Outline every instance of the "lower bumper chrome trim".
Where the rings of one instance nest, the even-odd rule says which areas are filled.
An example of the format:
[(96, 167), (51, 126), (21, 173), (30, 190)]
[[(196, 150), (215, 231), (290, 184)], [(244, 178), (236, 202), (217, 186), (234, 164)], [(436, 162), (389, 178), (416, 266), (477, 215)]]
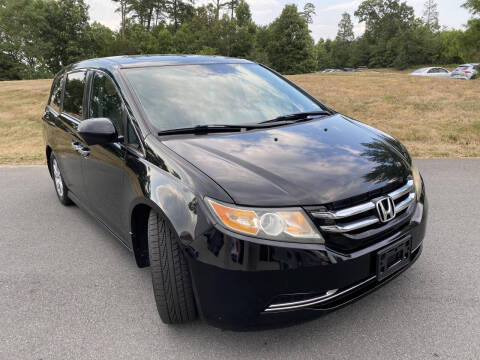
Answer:
[(345, 294), (352, 291), (361, 286), (367, 284), (367, 283), (376, 279), (376, 276), (373, 276), (365, 280), (339, 292), (338, 289), (329, 290), (323, 295), (319, 296), (309, 299), (293, 302), (281, 303), (273, 304), (266, 308), (263, 312), (272, 312), (292, 310), (297, 309), (309, 307), (323, 303), (329, 301)]

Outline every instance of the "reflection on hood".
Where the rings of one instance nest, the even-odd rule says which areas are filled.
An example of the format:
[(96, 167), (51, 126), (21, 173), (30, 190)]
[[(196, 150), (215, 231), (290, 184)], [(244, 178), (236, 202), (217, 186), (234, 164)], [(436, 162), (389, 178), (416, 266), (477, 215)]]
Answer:
[(228, 135), (199, 136), (165, 141), (166, 145), (204, 172), (227, 191), (237, 204), (260, 206), (318, 205), (341, 200), (377, 189), (395, 181), (402, 181), (409, 173), (409, 168), (404, 158), (385, 139), (381, 134), (376, 134), (339, 115), (288, 126)]

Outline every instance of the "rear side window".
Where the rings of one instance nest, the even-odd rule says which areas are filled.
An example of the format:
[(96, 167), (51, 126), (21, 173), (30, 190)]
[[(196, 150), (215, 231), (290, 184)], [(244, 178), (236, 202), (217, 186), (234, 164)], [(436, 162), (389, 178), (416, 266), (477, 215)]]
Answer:
[(57, 77), (54, 81), (52, 85), (52, 87), (51, 96), (49, 100), (49, 104), (55, 111), (59, 112), (60, 107), (61, 103), (62, 86), (62, 77)]
[(122, 117), (122, 100), (114, 85), (107, 75), (97, 72), (94, 76), (91, 94), (90, 113), (88, 118), (108, 118), (113, 122), (119, 134), (123, 134)]
[(85, 88), (85, 84), (86, 72), (75, 72), (67, 75), (64, 98), (63, 111), (77, 118), (81, 119), (83, 116), (83, 97)]

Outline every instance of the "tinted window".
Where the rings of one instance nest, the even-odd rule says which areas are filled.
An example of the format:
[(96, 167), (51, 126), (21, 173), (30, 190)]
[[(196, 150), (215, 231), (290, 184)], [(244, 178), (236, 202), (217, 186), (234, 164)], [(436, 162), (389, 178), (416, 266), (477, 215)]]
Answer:
[(49, 105), (58, 112), (60, 108), (61, 103), (61, 99), (62, 87), (61, 88), (62, 81), (62, 77), (57, 77), (54, 81), (52, 85), (52, 89), (51, 96), (49, 101)]
[(89, 118), (109, 118), (114, 124), (119, 134), (123, 134), (122, 117), (122, 100), (111, 80), (105, 74), (99, 73), (95, 73), (92, 86), (90, 109)]
[(83, 97), (85, 86), (85, 72), (76, 72), (67, 75), (64, 98), (63, 111), (67, 113), (80, 119), (83, 115)]
[(257, 123), (283, 115), (307, 111), (322, 110), (317, 104), (281, 78), (261, 66), (254, 64), (211, 64), (207, 65), (196, 65), (174, 66), (139, 68), (124, 70), (127, 77), (138, 97), (149, 120), (157, 130), (173, 129), (204, 124), (236, 124)]
[(444, 69), (440, 68), (438, 70), (439, 73), (448, 73), (448, 71)]
[(140, 141), (135, 131), (133, 126), (129, 120), (127, 127), (128, 128), (127, 133), (127, 143), (136, 149), (139, 149), (140, 147)]

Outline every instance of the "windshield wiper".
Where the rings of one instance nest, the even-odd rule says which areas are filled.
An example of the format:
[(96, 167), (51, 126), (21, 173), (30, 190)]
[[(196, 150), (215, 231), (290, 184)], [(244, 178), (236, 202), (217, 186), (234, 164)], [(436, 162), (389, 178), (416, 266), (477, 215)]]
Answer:
[(273, 119), (264, 121), (259, 124), (272, 123), (284, 121), (292, 121), (309, 120), (312, 118), (310, 117), (325, 115), (332, 115), (332, 113), (327, 111), (321, 110), (322, 111), (317, 111), (303, 112), (284, 115), (277, 117)]
[(180, 128), (160, 131), (158, 134), (159, 136), (164, 135), (187, 134), (206, 134), (214, 132), (224, 132), (239, 131), (237, 132), (253, 129), (266, 127), (256, 124), (239, 125), (217, 124), (212, 124), (210, 125), (199, 125), (192, 127)]
[(199, 125), (192, 127), (181, 128), (159, 131), (158, 136), (166, 135), (189, 134), (205, 134), (217, 132), (217, 133), (224, 132), (231, 132), (235, 131), (240, 132), (255, 129), (259, 129), (290, 124), (295, 121), (306, 120), (310, 120), (311, 117), (325, 115), (332, 115), (332, 113), (323, 110), (321, 111), (303, 112), (280, 116), (274, 119), (265, 121), (255, 124), (242, 124), (238, 125), (220, 124), (215, 124)]

